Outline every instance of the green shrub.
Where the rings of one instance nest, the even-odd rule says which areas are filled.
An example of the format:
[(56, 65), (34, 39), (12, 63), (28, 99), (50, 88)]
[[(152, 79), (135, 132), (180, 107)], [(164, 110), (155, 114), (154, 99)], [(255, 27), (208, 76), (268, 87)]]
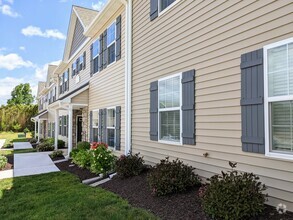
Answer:
[(131, 153), (126, 156), (125, 155), (121, 155), (119, 159), (116, 161), (115, 165), (115, 169), (119, 177), (124, 178), (135, 176), (136, 176), (142, 173), (145, 168), (143, 157), (141, 157), (140, 158), (139, 153), (134, 155)]
[(183, 162), (178, 159), (174, 160), (171, 162), (167, 156), (166, 159), (163, 160), (152, 169), (147, 178), (149, 185), (153, 194), (159, 196), (185, 191), (189, 188), (195, 186), (200, 186), (200, 181), (197, 175), (193, 173), (194, 168), (190, 166), (183, 164)]
[(54, 150), (54, 146), (53, 146), (46, 142), (42, 142), (44, 143), (41, 143), (36, 147), (37, 151), (41, 152), (48, 151), (53, 151)]
[(62, 157), (63, 155), (63, 151), (61, 150), (54, 150), (50, 155), (51, 159), (52, 158)]
[(25, 134), (31, 131), (26, 127), (23, 131)]
[(0, 170), (4, 169), (8, 161), (6, 157), (2, 155), (0, 155)]
[(75, 157), (75, 155), (80, 151), (76, 148), (72, 149), (72, 150), (69, 155), (70, 155), (71, 158)]
[(46, 138), (45, 140), (44, 138), (44, 142), (50, 145), (50, 146), (54, 146), (54, 138)]
[(91, 145), (90, 144), (89, 142), (83, 141), (82, 142), (78, 142), (77, 145), (77, 149), (80, 150), (89, 150)]
[(91, 164), (90, 169), (93, 173), (106, 175), (109, 171), (113, 171), (114, 169), (116, 157), (113, 155), (112, 151), (108, 150), (105, 144), (102, 143), (95, 148), (93, 148), (90, 150), (91, 154)]
[(208, 180), (210, 183), (203, 189), (201, 193), (203, 208), (205, 212), (213, 218), (220, 219), (234, 220), (241, 219), (247, 219), (251, 217), (254, 217), (263, 212), (264, 208), (264, 203), (266, 199), (266, 195), (262, 193), (267, 187), (260, 182), (258, 177), (252, 173), (243, 173), (233, 170), (236, 166), (237, 165), (230, 162), (229, 163), (232, 168), (232, 171), (229, 171), (226, 173), (222, 171), (221, 175), (215, 175)]
[(58, 149), (64, 149), (65, 147), (65, 141), (61, 140), (58, 139)]
[(30, 138), (32, 139), (29, 139), (29, 141), (32, 145), (33, 144), (37, 143), (38, 140), (34, 138)]
[(89, 170), (91, 163), (91, 152), (88, 150), (79, 150), (75, 149), (77, 150), (73, 152), (75, 153), (71, 153), (72, 161), (80, 167), (83, 168), (88, 168)]

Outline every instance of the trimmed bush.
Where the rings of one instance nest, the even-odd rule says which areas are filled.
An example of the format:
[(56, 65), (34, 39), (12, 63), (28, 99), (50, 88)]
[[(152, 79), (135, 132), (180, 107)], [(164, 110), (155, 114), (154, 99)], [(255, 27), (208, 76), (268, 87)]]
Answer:
[(77, 148), (75, 152), (74, 150), (71, 154), (72, 161), (77, 165), (82, 168), (87, 168), (89, 169), (91, 165), (91, 155), (89, 150), (79, 150)]
[(77, 145), (77, 149), (80, 150), (89, 150), (91, 146), (91, 144), (89, 142), (83, 141), (82, 142), (78, 142)]
[(41, 143), (36, 147), (37, 151), (41, 152), (48, 151), (53, 151), (54, 150), (54, 146), (53, 146), (46, 142), (42, 142), (44, 143)]
[(29, 139), (29, 141), (32, 145), (33, 144), (37, 143), (37, 139), (33, 138)]
[(43, 140), (45, 141), (44, 142), (49, 144), (50, 146), (54, 146), (54, 138), (47, 138)]
[(58, 149), (64, 149), (65, 147), (65, 141), (58, 139)]
[(61, 150), (54, 150), (50, 155), (51, 159), (52, 158), (62, 157), (63, 155), (63, 151)]
[(143, 157), (141, 157), (140, 158), (139, 153), (133, 155), (132, 153), (131, 153), (126, 156), (125, 155), (121, 155), (119, 159), (116, 161), (115, 165), (115, 169), (117, 173), (117, 175), (121, 178), (126, 178), (139, 175), (140, 174), (144, 171), (145, 167)]
[(196, 168), (186, 165), (178, 159), (174, 160), (171, 162), (167, 156), (166, 159), (163, 160), (152, 169), (147, 178), (150, 188), (153, 194), (159, 196), (186, 191), (191, 187), (198, 186), (200, 185), (200, 180), (197, 175), (192, 171)]
[(8, 161), (6, 157), (2, 155), (0, 155), (0, 170), (4, 169), (5, 168)]
[(223, 172), (219, 175), (215, 175), (208, 180), (210, 183), (200, 190), (202, 199), (203, 208), (206, 213), (213, 218), (220, 219), (234, 220), (243, 219), (248, 219), (256, 216), (263, 212), (264, 208), (265, 208), (264, 204), (266, 199), (266, 195), (262, 193), (266, 188), (266, 186), (260, 182), (258, 177), (252, 173), (245, 173), (239, 172), (233, 169), (236, 167), (236, 163), (229, 162), (230, 166), (232, 167), (232, 171)]

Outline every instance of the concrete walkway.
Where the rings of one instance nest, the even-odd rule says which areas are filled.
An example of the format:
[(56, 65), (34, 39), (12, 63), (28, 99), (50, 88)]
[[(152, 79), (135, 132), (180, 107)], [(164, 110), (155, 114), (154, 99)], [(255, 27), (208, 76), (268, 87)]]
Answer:
[(60, 171), (55, 165), (51, 159), (50, 160), (49, 154), (52, 152), (33, 152), (35, 153), (30, 153), (14, 154), (14, 177), (24, 176), (40, 174), (54, 172)]
[(0, 148), (2, 148), (5, 142), (5, 139), (0, 139)]
[(16, 150), (23, 149), (32, 149), (32, 145), (28, 142), (15, 142), (14, 144), (13, 142), (14, 148), (12, 149)]

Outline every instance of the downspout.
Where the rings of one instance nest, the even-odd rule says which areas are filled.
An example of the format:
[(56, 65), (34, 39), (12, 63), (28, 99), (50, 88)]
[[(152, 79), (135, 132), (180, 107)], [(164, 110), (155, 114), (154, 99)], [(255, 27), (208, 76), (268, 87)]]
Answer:
[(127, 0), (126, 9), (126, 18), (125, 39), (125, 72), (126, 76), (125, 77), (125, 118), (126, 116), (125, 123), (125, 155), (127, 155), (132, 149), (132, 114), (131, 116), (132, 110), (132, 77), (132, 0)]

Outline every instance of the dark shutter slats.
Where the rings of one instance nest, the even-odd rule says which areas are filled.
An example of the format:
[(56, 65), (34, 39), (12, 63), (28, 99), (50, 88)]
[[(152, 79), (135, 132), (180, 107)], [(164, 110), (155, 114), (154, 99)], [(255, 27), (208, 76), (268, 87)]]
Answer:
[(75, 74), (75, 70), (74, 72), (73, 65), (74, 64), (73, 62), (71, 66), (72, 70), (72, 78)]
[(182, 75), (182, 136), (183, 144), (194, 145), (195, 143), (195, 70), (189, 70), (191, 71), (183, 72)]
[(108, 53), (107, 48), (108, 50), (107, 45), (107, 30), (105, 30), (103, 34), (103, 68), (104, 70), (107, 66), (108, 62)]
[(90, 123), (89, 122), (90, 126), (90, 138), (89, 136), (90, 142), (93, 142), (93, 111), (90, 111), (90, 113), (89, 117)]
[(158, 17), (158, 1), (156, 0), (150, 0), (150, 19), (151, 21)]
[(90, 47), (90, 76), (92, 76), (94, 72), (93, 57), (93, 42)]
[(66, 118), (66, 135), (68, 138), (69, 130), (68, 132), (69, 128), (69, 115), (67, 115)]
[(242, 135), (241, 139), (242, 143), (242, 150), (248, 152), (261, 153), (265, 153), (264, 118), (264, 85), (263, 54), (263, 48), (258, 50), (241, 55), (241, 103), (240, 101), (241, 107)]
[(99, 111), (99, 118), (98, 129), (99, 141), (102, 141), (102, 134), (103, 124), (102, 126), (103, 112), (101, 108)]
[(98, 64), (99, 62), (99, 68), (98, 66), (99, 71), (102, 71), (103, 69), (103, 34), (101, 34), (100, 36), (99, 43), (100, 41), (99, 54), (99, 60)]
[(117, 17), (116, 22), (116, 61), (120, 60), (121, 58), (121, 15)]
[(121, 145), (120, 141), (121, 137), (121, 106), (116, 106), (115, 114), (116, 122), (115, 126), (116, 134), (116, 141), (115, 139), (116, 144), (115, 148), (116, 150), (120, 150), (121, 148), (120, 144)]
[(67, 80), (67, 91), (69, 91), (69, 80), (70, 76), (69, 78), (70, 74), (70, 69), (68, 67)]
[(150, 83), (150, 140), (157, 141), (158, 141), (158, 81), (157, 81)]
[(102, 130), (103, 128), (102, 142), (107, 143), (107, 109), (103, 109), (103, 116), (102, 114), (103, 118), (103, 125), (101, 126), (103, 126)]
[(79, 62), (80, 62), (79, 58), (77, 58), (76, 63), (76, 75), (79, 74)]
[(83, 56), (84, 61), (83, 64), (83, 71), (86, 67), (86, 51), (84, 51)]

